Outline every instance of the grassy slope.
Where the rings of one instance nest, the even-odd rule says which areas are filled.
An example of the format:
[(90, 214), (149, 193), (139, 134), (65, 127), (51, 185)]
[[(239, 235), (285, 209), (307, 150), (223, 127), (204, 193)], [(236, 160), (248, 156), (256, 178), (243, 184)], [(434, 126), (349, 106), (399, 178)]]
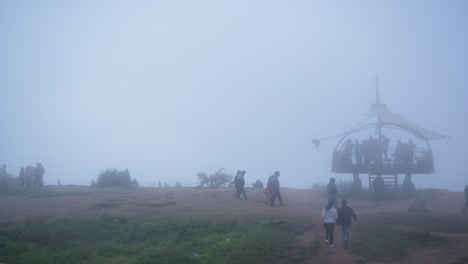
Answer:
[(274, 219), (267, 217), (166, 217), (156, 218), (142, 217), (134, 218), (105, 216), (99, 219), (64, 218), (27, 220), (25, 223), (0, 226), (0, 262), (9, 263), (143, 263), (269, 263), (273, 260), (289, 260), (295, 237), (302, 231), (298, 224), (289, 221), (281, 224), (270, 224)]
[(448, 237), (440, 234), (441, 233), (453, 234), (456, 233), (468, 233), (468, 221), (459, 217), (460, 215), (435, 213), (417, 213), (405, 212), (403, 213), (386, 213), (373, 216), (360, 224), (359, 231), (359, 241), (353, 248), (353, 253), (363, 257), (368, 260), (374, 260), (393, 261), (401, 259), (406, 256), (409, 251), (420, 247), (439, 246), (447, 245), (452, 242)]

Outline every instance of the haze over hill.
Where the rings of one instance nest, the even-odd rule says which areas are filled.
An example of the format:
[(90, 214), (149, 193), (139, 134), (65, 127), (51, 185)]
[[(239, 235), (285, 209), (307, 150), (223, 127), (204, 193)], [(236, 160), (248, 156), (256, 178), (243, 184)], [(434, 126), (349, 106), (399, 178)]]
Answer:
[[(222, 167), (232, 174), (238, 169), (247, 170), (246, 181), (265, 180), (276, 170), (282, 171), (282, 186), (305, 187), (317, 182), (326, 182), (331, 175), (331, 155), (337, 141), (329, 140), (315, 150), (311, 139), (340, 134), (364, 119), (370, 104), (375, 103), (375, 75), (380, 77), (381, 102), (410, 121), (452, 137), (451, 142), (439, 141), (430, 142), (434, 152), (435, 174), (414, 176), (416, 187), (432, 187), (461, 191), (468, 182), (468, 169), (465, 163), (468, 157), (468, 29), (468, 1), (422, 1), (352, 1), (337, 3), (326, 1), (238, 1), (227, 3), (216, 1), (98, 1), (0, 1), (0, 119), (2, 123), (0, 163), (5, 163), (10, 173), (17, 174), (21, 166), (42, 162), (46, 171), (44, 182), (54, 184), (60, 179), (63, 184), (87, 184), (106, 168), (128, 169), (142, 184), (150, 185), (159, 182), (194, 184), (197, 172), (211, 173)], [(351, 180), (351, 175), (337, 175), (339, 180)]]

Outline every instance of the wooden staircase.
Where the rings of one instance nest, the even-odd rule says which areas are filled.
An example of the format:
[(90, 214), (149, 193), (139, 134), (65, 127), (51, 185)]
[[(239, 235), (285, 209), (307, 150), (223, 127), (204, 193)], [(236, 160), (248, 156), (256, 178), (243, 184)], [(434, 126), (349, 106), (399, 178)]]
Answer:
[[(396, 174), (392, 175), (381, 175), (381, 176), (384, 181), (384, 191), (387, 192), (397, 192), (398, 190), (398, 175)], [(369, 174), (369, 189), (372, 193), (374, 191), (373, 188), (373, 184), (372, 184), (374, 180), (377, 176), (376, 174)]]

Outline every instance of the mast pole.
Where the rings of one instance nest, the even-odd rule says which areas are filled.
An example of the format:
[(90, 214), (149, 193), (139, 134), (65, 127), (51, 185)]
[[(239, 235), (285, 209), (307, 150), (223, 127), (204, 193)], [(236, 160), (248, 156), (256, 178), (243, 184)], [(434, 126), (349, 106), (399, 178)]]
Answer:
[(377, 120), (377, 130), (379, 146), (378, 147), (379, 153), (378, 158), (381, 163), (382, 160), (382, 130), (381, 132), (382, 125), (381, 114), (380, 109), (381, 111), (380, 101), (379, 82), (379, 78), (377, 75), (376, 80), (376, 102), (378, 111)]

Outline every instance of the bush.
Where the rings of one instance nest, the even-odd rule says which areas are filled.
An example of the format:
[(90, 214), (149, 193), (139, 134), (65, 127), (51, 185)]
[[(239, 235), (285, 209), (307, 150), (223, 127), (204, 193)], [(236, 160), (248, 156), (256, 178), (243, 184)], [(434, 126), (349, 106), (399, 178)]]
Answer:
[(211, 188), (225, 187), (226, 186), (230, 183), (233, 177), (232, 175), (229, 175), (224, 172), (224, 169), (219, 169), (218, 171), (214, 173), (209, 176), (205, 173), (198, 173), (197, 176), (199, 184), (199, 186), (204, 187), (205, 185)]
[(115, 186), (125, 188), (138, 188), (139, 186), (138, 181), (135, 179), (131, 180), (130, 174), (128, 170), (122, 171), (118, 171), (114, 168), (115, 169), (107, 169), (106, 171), (102, 172), (98, 175), (98, 179), (94, 182), (93, 180), (93, 185), (95, 185), (101, 187), (106, 187)]
[(258, 180), (256, 182), (252, 184), (253, 188), (258, 188), (263, 189), (264, 185), (262, 181)]
[(0, 175), (0, 193), (4, 193), (2, 192), (8, 193), (8, 192), (20, 189), (19, 181), (18, 177), (14, 177), (14, 176), (8, 173), (4, 175)]

